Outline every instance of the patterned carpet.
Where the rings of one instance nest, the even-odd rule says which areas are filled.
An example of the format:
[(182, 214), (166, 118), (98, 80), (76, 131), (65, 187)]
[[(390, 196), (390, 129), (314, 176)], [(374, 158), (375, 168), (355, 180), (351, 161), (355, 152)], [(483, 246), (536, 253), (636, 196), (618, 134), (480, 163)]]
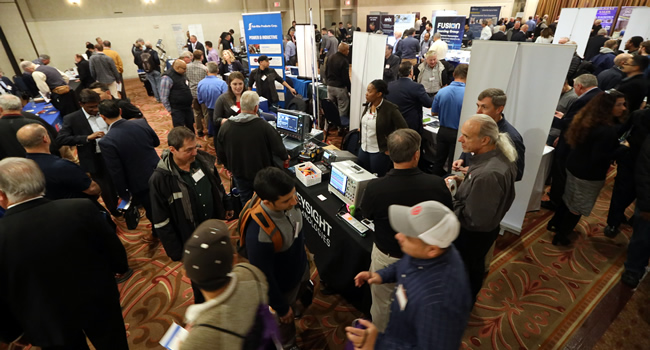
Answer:
[[(558, 248), (550, 244), (552, 236), (545, 227), (552, 213), (545, 210), (527, 214), (523, 234), (518, 236), (508, 233), (498, 239), (490, 271), (473, 312), (462, 343), (462, 349), (554, 349), (561, 348), (611, 287), (618, 282), (631, 230), (627, 225), (616, 239), (605, 238), (602, 234), (614, 177), (611, 173), (591, 217), (582, 220), (578, 229), (580, 235), (571, 248)], [(134, 275), (120, 286), (124, 317), (131, 349), (160, 349), (158, 342), (172, 321), (182, 324), (185, 310), (193, 301), (192, 290), (180, 264), (170, 261), (161, 246), (151, 247), (139, 242), (140, 236), (150, 230), (151, 226), (144, 217), (138, 228), (132, 231), (126, 230), (124, 221), (118, 220), (119, 234), (127, 250)], [(314, 302), (296, 324), (299, 330), (299, 344), (304, 349), (342, 349), (345, 341), (344, 327), (362, 315), (340, 297), (321, 295), (317, 284)], [(126, 81), (129, 98), (140, 108), (161, 139), (160, 151), (166, 147), (166, 135), (171, 127), (170, 115), (148, 95), (138, 80)], [(213, 140), (204, 138), (202, 142), (204, 149), (214, 154)], [(648, 294), (634, 297), (647, 310)], [(317, 272), (312, 266), (312, 281), (318, 282)], [(226, 187), (230, 183), (227, 176), (222, 170), (222, 178)], [(640, 314), (647, 326), (648, 314)], [(600, 348), (611, 349), (613, 345)], [(340, 140), (332, 140), (336, 145)], [(621, 339), (611, 339), (615, 343)]]

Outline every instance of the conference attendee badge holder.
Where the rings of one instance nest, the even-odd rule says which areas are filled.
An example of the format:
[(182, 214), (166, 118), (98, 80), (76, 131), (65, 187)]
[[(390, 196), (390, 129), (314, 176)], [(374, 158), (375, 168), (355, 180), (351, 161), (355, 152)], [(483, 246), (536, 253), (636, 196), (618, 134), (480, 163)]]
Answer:
[(430, 77), (428, 80), (431, 82), (435, 81), (435, 77)]
[(192, 174), (192, 177), (197, 184), (204, 176), (205, 176), (202, 170), (203, 169), (199, 169), (199, 170)]
[(264, 74), (261, 78), (262, 81), (265, 81), (267, 78), (266, 74), (265, 76)]
[(300, 224), (301, 223), (297, 222), (295, 223), (294, 238), (294, 239), (298, 237), (300, 230)]
[(234, 112), (239, 113), (240, 109), (240, 108), (235, 105), (231, 106), (231, 108)]
[(386, 64), (385, 67), (385, 69), (390, 69), (390, 65), (388, 64)]
[(397, 288), (396, 292), (396, 296), (400, 307), (400, 311), (404, 311), (406, 307), (408, 300), (405, 289), (404, 288), (402, 284), (400, 284)]

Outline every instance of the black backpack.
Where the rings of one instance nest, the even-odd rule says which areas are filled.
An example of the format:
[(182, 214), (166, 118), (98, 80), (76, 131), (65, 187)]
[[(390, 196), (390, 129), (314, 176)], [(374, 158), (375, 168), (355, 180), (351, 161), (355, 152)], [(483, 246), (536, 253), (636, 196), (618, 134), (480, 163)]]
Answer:
[(142, 53), (140, 57), (141, 59), (143, 70), (147, 73), (153, 72), (152, 56), (150, 53), (146, 51)]

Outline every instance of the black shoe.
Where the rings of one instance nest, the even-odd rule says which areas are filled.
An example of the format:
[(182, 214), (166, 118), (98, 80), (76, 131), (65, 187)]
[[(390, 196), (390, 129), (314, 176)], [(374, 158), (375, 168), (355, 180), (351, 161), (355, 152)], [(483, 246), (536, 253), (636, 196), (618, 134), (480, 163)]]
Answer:
[(549, 201), (541, 201), (541, 207), (548, 210), (555, 211), (556, 209), (556, 203), (555, 205), (552, 201), (548, 200)]
[(547, 230), (553, 232), (558, 232), (558, 228), (551, 222), (549, 220), (549, 223), (547, 225)]
[(557, 234), (553, 237), (552, 243), (553, 245), (558, 246), (567, 246), (571, 244), (571, 240), (563, 235)]
[(621, 282), (625, 285), (630, 287), (634, 289), (635, 288), (637, 287), (640, 281), (640, 279), (636, 274), (626, 270), (624, 272), (621, 277)]
[(619, 231), (618, 227), (616, 226), (607, 225), (604, 230), (604, 234), (605, 236), (610, 238), (614, 238), (618, 235)]
[(116, 283), (119, 284), (126, 282), (129, 278), (133, 275), (134, 271), (133, 269), (129, 268), (125, 273), (121, 274), (117, 274), (115, 275)]

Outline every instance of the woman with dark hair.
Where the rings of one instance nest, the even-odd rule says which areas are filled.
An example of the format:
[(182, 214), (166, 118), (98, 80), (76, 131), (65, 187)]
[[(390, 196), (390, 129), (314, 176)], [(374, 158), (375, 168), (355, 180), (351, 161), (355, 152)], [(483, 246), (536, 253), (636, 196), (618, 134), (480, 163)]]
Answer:
[(83, 56), (79, 54), (75, 54), (75, 61), (77, 68), (78, 75), (80, 80), (80, 86), (76, 89), (80, 92), (83, 88), (89, 88), (90, 84), (92, 84), (95, 80), (92, 78), (89, 66), (89, 61), (85, 60)]
[(86, 59), (89, 60), (91, 56), (95, 51), (95, 49), (94, 44), (90, 43), (91, 42), (86, 42), (86, 48), (87, 50), (85, 51), (86, 57), (87, 55)]
[(535, 43), (547, 44), (551, 44), (553, 41), (553, 32), (551, 28), (547, 27), (548, 28), (544, 28), (541, 32), (541, 34), (535, 41)]
[(241, 96), (245, 90), (245, 78), (241, 72), (233, 71), (228, 78), (228, 91), (219, 96), (214, 107), (213, 121), (214, 129), (214, 137), (215, 149), (216, 151), (217, 136), (221, 125), (226, 122), (228, 118), (239, 114), (241, 110), (240, 103)]
[(387, 149), (387, 138), (393, 131), (403, 128), (408, 128), (407, 124), (396, 105), (384, 99), (388, 92), (388, 87), (386, 82), (382, 80), (374, 80), (367, 87), (365, 108), (362, 114), (359, 133), (360, 137), (360, 147), (358, 157), (360, 165), (370, 172), (375, 173), (380, 177), (386, 174), (392, 165), (389, 157), (386, 153)]
[(572, 242), (568, 237), (580, 220), (581, 216), (589, 216), (601, 190), (604, 185), (607, 173), (613, 160), (620, 158), (627, 151), (628, 146), (619, 142), (615, 125), (617, 119), (624, 117), (626, 110), (625, 95), (615, 90), (609, 90), (594, 97), (575, 117), (571, 123), (567, 132), (566, 139), (571, 148), (566, 163), (567, 176), (565, 190), (562, 200), (548, 226), (549, 230), (558, 232), (551, 242), (555, 245), (568, 245)]

